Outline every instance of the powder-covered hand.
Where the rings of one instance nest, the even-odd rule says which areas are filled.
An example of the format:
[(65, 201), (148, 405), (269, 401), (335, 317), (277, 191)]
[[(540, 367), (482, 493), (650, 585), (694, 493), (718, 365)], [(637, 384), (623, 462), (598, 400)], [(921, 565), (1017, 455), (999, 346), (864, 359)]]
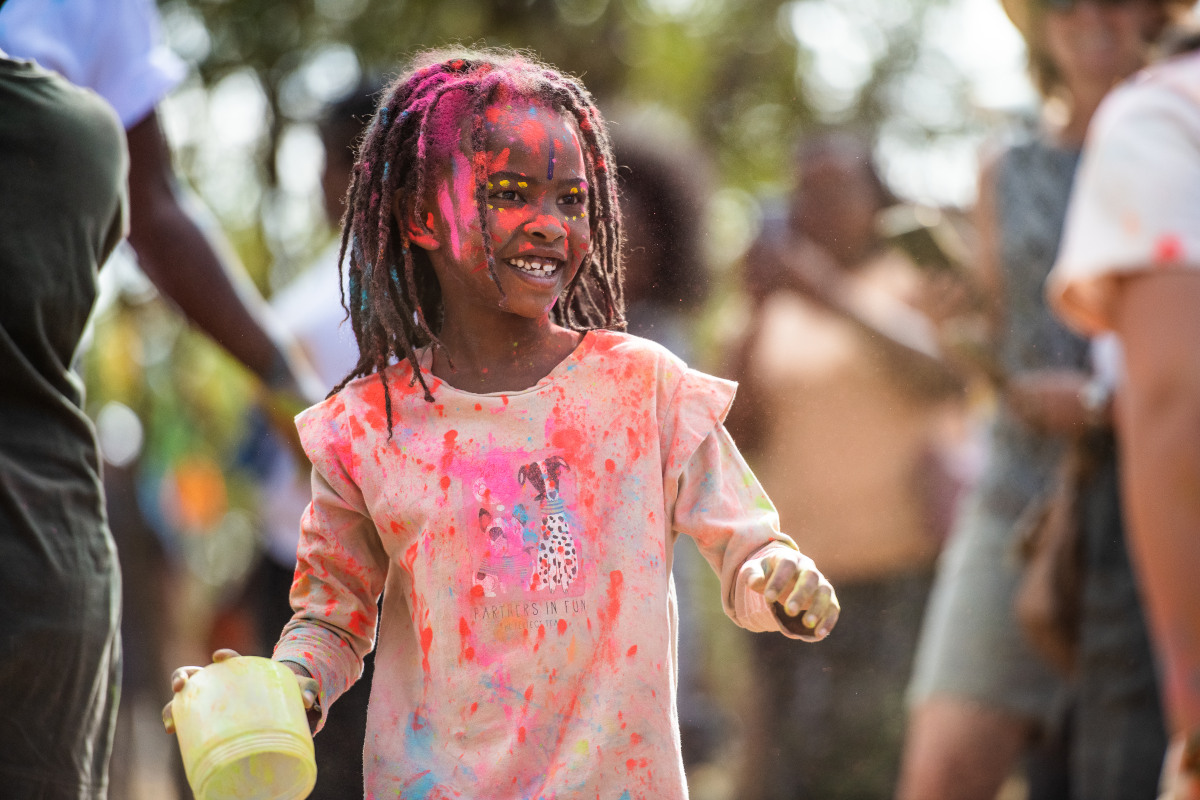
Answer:
[(840, 605), (831, 584), (816, 567), (812, 560), (798, 552), (779, 549), (751, 563), (754, 572), (750, 579), (749, 588), (762, 594), (767, 601), (772, 603), (777, 617), (786, 628), (793, 633), (820, 638), (827, 636), (837, 622), (840, 612)]
[[(299, 684), (304, 705), (311, 728), (320, 717), (320, 708), (317, 702), (319, 695), (319, 687), (317, 681), (309, 675), (303, 667), (292, 662), (284, 662), (284, 665), (293, 671)], [(185, 666), (177, 669), (172, 673), (171, 680), (172, 693), (178, 694), (184, 687), (189, 679), (203, 668), (196, 666)], [(172, 711), (173, 700), (166, 704), (162, 710), (162, 719), (167, 733), (175, 733), (175, 723)], [(219, 663), (241, 655), (232, 649), (219, 649), (213, 653), (213, 663)]]

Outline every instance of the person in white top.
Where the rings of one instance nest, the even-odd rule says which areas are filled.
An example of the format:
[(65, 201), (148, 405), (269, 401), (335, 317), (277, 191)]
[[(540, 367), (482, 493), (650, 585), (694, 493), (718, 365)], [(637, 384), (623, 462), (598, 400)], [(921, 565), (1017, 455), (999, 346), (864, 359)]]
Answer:
[(1066, 223), (1064, 242), (1047, 287), (1050, 302), (1065, 321), (1084, 333), (1116, 332), (1124, 352), (1124, 380), (1117, 389), (1115, 411), (1121, 446), (1130, 545), (1163, 675), (1162, 694), (1173, 737), (1164, 776), (1167, 797), (1200, 799), (1200, 595), (1195, 592), (1195, 571), (1200, 558), (1200, 382), (1200, 232), (1200, 56), (1194, 52), (1157, 64), (1113, 92), (1100, 108), (1089, 132)]
[(129, 152), (130, 242), (147, 277), (188, 318), (260, 378), (271, 393), (283, 433), (291, 434), (291, 414), (322, 396), (319, 381), (276, 323), (229, 247), (213, 243), (214, 232), (203, 230), (180, 197), (171, 161), (171, 153), (159, 123), (157, 105), (185, 78), (186, 66), (162, 43), (157, 10), (152, 0), (8, 0), (0, 4), (0, 48), (14, 58), (32, 60), (81, 87), (92, 89), (113, 107), (126, 131)]

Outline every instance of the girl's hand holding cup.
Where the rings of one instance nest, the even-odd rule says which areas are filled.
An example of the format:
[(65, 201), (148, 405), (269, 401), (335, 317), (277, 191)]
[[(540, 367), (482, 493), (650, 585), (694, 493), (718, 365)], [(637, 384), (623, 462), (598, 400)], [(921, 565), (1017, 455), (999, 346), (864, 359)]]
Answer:
[[(310, 676), (303, 667), (292, 662), (281, 662), (295, 673), (300, 688), (305, 710), (310, 722), (310, 728), (320, 717), (320, 707), (317, 701), (319, 694), (319, 687), (316, 680)], [(189, 679), (204, 667), (184, 666), (175, 670), (171, 677), (171, 687), (173, 694), (181, 692)], [(175, 733), (175, 723), (172, 710), (173, 700), (166, 704), (162, 710), (162, 718), (167, 733)], [(240, 657), (238, 652), (228, 648), (216, 650), (213, 654), (213, 663), (220, 663), (231, 658)]]
[(176, 733), (187, 778), (198, 800), (221, 800), (234, 797), (269, 797), (275, 800), (297, 800), (308, 796), (316, 782), (316, 766), (311, 731), (320, 716), (318, 685), (302, 666), (255, 656), (243, 657), (231, 649), (217, 650), (209, 667), (182, 667), (173, 673), (171, 683), (174, 696), (163, 710), (163, 721), (168, 732)]
[(750, 579), (749, 588), (762, 594), (767, 601), (773, 604), (776, 616), (790, 632), (819, 639), (824, 638), (834, 627), (841, 612), (834, 588), (817, 568), (812, 560), (798, 552), (779, 549), (757, 560), (752, 566), (757, 572)]

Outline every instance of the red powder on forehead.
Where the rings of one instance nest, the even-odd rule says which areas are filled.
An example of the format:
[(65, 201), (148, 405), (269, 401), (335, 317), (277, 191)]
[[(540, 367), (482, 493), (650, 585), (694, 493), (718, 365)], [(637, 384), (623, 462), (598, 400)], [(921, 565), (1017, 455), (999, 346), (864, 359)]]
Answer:
[(491, 173), (503, 171), (507, 168), (511, 153), (510, 148), (504, 148), (499, 151), (494, 153), (482, 153), (476, 155), (481, 162), (486, 173)]

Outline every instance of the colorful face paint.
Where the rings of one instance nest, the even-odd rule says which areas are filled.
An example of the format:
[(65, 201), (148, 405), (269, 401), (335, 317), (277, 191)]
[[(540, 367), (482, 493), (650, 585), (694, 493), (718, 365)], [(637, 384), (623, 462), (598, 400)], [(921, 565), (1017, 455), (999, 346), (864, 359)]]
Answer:
[(534, 102), (513, 98), (512, 102), (494, 105), (485, 112), (486, 150), (480, 155), (485, 169), (489, 242), (503, 296), (487, 270), (487, 261), (479, 224), (474, 171), (466, 148), (461, 147), (449, 154), (434, 191), (432, 230), (441, 245), (430, 256), (442, 287), (448, 320), (459, 314), (478, 315), (482, 309), (532, 318), (545, 316), (577, 273), (590, 245), (590, 226), (586, 211), (588, 187), (582, 148), (574, 123), (564, 114)]

